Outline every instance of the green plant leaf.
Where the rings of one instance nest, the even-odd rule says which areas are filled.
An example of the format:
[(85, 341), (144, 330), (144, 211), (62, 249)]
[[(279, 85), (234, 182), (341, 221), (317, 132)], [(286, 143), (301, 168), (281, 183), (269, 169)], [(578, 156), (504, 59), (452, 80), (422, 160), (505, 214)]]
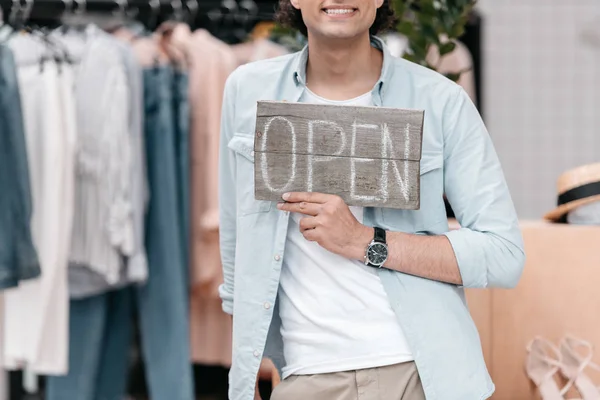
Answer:
[(439, 47), (439, 50), (440, 56), (443, 56), (451, 53), (456, 47), (456, 43), (454, 42), (446, 42)]
[(449, 34), (448, 37), (455, 38), (460, 38), (464, 33), (465, 28), (464, 24), (456, 24), (449, 30)]
[(409, 53), (405, 53), (403, 57), (403, 58), (407, 60), (415, 63), (419, 63), (420, 62), (420, 58), (415, 56), (414, 55)]
[(414, 24), (411, 22), (407, 21), (403, 21), (399, 23), (398, 23), (396, 28), (398, 32), (399, 32), (403, 34), (408, 37), (413, 33), (414, 29)]
[(449, 79), (455, 82), (456, 82), (460, 79), (461, 73), (446, 73), (445, 76)]
[(421, 9), (419, 13), (422, 15), (426, 15), (432, 17), (436, 15), (437, 15), (437, 11), (434, 5), (434, 2), (430, 0), (424, 0), (419, 3)]
[[(465, 26), (468, 20), (468, 16), (477, 0), (390, 0), (395, 8), (396, 14), (400, 20), (396, 27), (399, 32), (407, 37), (409, 52), (402, 57), (418, 64), (436, 70), (434, 66), (428, 64), (426, 60), (430, 46), (434, 45), (438, 47), (441, 56), (451, 53), (457, 45), (452, 41), (460, 38), (464, 33)], [(463, 71), (457, 71), (445, 75), (456, 82)], [(450, 42), (440, 43), (441, 36), (447, 38)]]

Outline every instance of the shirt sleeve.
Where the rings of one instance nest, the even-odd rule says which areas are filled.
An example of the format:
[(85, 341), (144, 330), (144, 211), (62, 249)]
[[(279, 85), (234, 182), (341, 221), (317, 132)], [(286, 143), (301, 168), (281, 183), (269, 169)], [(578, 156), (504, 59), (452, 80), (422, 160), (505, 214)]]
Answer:
[(447, 107), (444, 125), (444, 178), (445, 192), (461, 228), (445, 234), (452, 245), (458, 264), (464, 287), (480, 288), (491, 287), (512, 288), (518, 283), (525, 263), (524, 245), (517, 216), (499, 160), (488, 132), (475, 106), (462, 88), (457, 87), (457, 92), (452, 101)]
[(219, 294), (222, 300), (222, 306), (224, 311), (229, 314), (233, 314), (235, 260), (236, 238), (236, 172), (235, 157), (228, 148), (228, 144), (234, 134), (235, 100), (237, 89), (235, 72), (230, 75), (225, 85), (221, 118), (219, 150), (219, 211), (220, 227), (219, 231), (220, 243), (220, 248), (224, 282), (219, 286)]
[(8, 264), (3, 264), (0, 259), (0, 268), (4, 275), (0, 279), (0, 285), (4, 288), (17, 285), (17, 280), (31, 279), (40, 276), (41, 272), (37, 251), (34, 245), (30, 226), (33, 209), (30, 182), (29, 166), (21, 101), (15, 61), (13, 53), (6, 47), (1, 47), (0, 52), (0, 106), (2, 110), (0, 126), (0, 132), (4, 127), (7, 132), (1, 132), (4, 149), (0, 153), (3, 163), (2, 167), (6, 179), (0, 185), (7, 194), (3, 199), (10, 203), (1, 206), (3, 213), (7, 213), (6, 219), (1, 221), (0, 241), (14, 244), (6, 247), (7, 253), (14, 252), (14, 256)]

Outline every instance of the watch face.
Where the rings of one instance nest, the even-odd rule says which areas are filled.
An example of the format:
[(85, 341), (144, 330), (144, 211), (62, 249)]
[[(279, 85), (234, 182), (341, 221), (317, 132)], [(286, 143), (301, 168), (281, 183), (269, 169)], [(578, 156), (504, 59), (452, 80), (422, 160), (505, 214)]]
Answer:
[(382, 243), (374, 243), (369, 247), (368, 252), (368, 261), (372, 264), (377, 266), (381, 266), (387, 259), (388, 255), (388, 249), (386, 245)]

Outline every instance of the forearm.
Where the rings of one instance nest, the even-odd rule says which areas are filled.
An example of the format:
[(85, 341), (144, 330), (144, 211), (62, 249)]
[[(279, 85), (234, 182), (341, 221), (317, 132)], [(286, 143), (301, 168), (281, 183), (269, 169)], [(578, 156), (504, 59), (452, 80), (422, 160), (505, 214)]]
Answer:
[(389, 258), (383, 267), (433, 280), (459, 285), (463, 283), (456, 258), (454, 252), (450, 243), (446, 236), (431, 236), (408, 234), (400, 232), (387, 232), (387, 238), (389, 253)]
[[(386, 235), (389, 252), (389, 258), (383, 267), (404, 273), (434, 280), (459, 285), (463, 284), (455, 254), (448, 238), (444, 235), (436, 236), (427, 236), (387, 231)], [(373, 239), (373, 228), (363, 226), (361, 234), (355, 236), (359, 239), (353, 248), (351, 257), (363, 261), (368, 243)]]

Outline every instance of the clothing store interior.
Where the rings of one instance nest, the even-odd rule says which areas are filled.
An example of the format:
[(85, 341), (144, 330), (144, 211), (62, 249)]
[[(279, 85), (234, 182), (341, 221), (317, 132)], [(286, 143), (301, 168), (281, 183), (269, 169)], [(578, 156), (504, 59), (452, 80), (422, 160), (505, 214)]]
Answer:
[[(232, 320), (222, 309), (218, 288), (223, 280), (219, 247), (218, 155), (223, 91), (228, 76), (241, 65), (302, 50), (307, 38), (274, 22), (277, 0), (0, 0), (0, 328), (0, 400), (95, 400), (99, 399), (160, 400), (226, 400), (232, 348)], [(522, 277), (515, 289), (466, 289), (466, 301), (478, 330), (487, 367), (496, 387), (493, 399), (508, 400), (537, 399), (540, 374), (565, 386), (567, 363), (578, 371), (572, 382), (600, 387), (600, 325), (597, 314), (600, 304), (596, 281), (600, 275), (600, 208), (600, 2), (596, 0), (554, 0), (522, 1), (479, 0), (469, 11), (452, 48), (441, 51), (433, 44), (427, 47), (426, 63), (464, 88), (481, 114), (498, 153), (521, 225), (527, 259)], [(414, 38), (399, 28), (380, 35), (395, 57), (409, 55)], [(264, 358), (258, 375), (261, 397), (266, 400), (281, 380), (270, 360)], [(459, 226), (451, 206), (446, 203), (450, 229)], [(576, 384), (570, 384), (564, 394), (577, 396)]]

